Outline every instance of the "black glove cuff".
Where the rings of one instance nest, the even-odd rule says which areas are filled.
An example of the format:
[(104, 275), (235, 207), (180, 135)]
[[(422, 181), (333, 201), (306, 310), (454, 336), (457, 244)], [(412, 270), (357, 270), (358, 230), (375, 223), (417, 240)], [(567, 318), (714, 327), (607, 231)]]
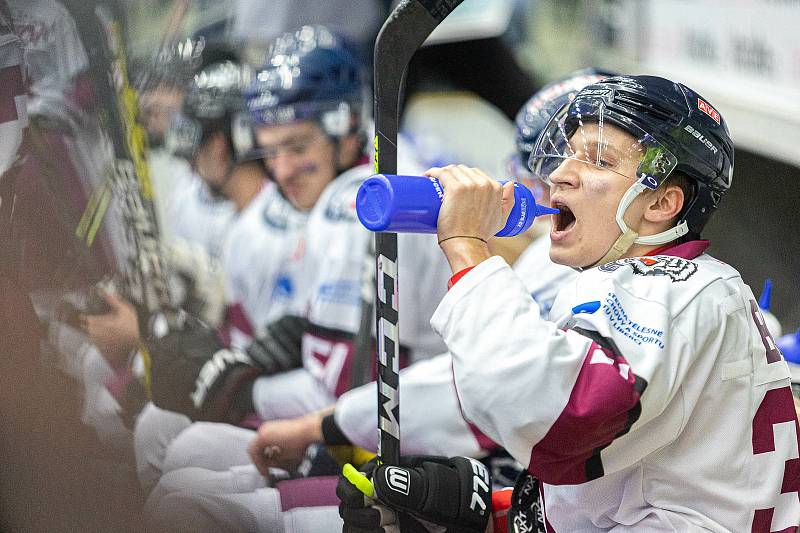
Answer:
[(328, 446), (351, 445), (352, 443), (348, 438), (341, 430), (335, 421), (334, 413), (331, 413), (323, 418), (321, 424), (321, 429), (325, 445)]

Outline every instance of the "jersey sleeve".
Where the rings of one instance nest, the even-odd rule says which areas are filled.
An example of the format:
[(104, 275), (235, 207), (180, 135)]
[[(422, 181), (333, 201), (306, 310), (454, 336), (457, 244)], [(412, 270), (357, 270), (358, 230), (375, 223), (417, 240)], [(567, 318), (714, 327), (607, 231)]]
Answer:
[(257, 414), (264, 420), (271, 420), (295, 418), (330, 406), (335, 402), (335, 398), (316, 377), (303, 367), (290, 371), (269, 376), (261, 376), (254, 382), (252, 395), (253, 401)]
[[(404, 454), (458, 455), (480, 457), (497, 446), (462, 417), (452, 378), (451, 361), (449, 354), (442, 354), (427, 360), (421, 361), (401, 371), (400, 385), (401, 411), (401, 446)], [(334, 415), (338, 427), (352, 443), (369, 450), (377, 450), (377, 411), (375, 407), (375, 383), (371, 382), (348, 392), (339, 398)]]
[(673, 427), (660, 427), (651, 437), (641, 432), (636, 445), (626, 447), (627, 455), (606, 462), (603, 450), (629, 436), (632, 427), (646, 429), (648, 422), (661, 413), (673, 398), (689, 365), (693, 349), (686, 337), (671, 326), (670, 312), (661, 304), (635, 295), (612, 274), (584, 275), (566, 288), (566, 299), (574, 302), (571, 312), (557, 323), (541, 320), (536, 302), (502, 259), (494, 257), (478, 265), (446, 295), (431, 322), (452, 352), (455, 383), (465, 415), (540, 479), (549, 484), (577, 484), (595, 479), (613, 470), (623, 468), (674, 439), (682, 421), (676, 416)]

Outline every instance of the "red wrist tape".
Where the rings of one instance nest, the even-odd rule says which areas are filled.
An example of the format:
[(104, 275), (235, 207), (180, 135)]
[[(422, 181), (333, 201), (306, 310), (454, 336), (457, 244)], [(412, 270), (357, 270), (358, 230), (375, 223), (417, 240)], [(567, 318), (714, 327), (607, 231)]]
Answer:
[(463, 269), (457, 272), (452, 276), (448, 282), (448, 290), (451, 288), (462, 278), (471, 270), (475, 267), (475, 265)]

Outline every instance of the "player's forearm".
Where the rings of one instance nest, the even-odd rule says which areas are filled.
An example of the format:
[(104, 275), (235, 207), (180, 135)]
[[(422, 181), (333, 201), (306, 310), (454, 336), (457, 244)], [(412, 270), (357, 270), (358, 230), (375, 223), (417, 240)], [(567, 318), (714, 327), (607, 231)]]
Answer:
[(446, 257), (450, 266), (452, 273), (456, 273), (462, 270), (476, 265), (491, 257), (491, 253), (486, 242), (480, 239), (468, 236), (464, 237), (460, 237), (456, 236), (440, 241), (440, 246)]

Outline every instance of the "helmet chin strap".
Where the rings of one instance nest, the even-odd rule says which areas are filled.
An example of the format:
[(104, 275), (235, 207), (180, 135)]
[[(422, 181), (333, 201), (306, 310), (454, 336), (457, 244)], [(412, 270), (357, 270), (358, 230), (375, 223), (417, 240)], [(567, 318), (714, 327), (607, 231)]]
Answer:
[(618, 205), (616, 216), (616, 221), (622, 233), (603, 257), (588, 268), (614, 261), (622, 257), (630, 248), (634, 244), (654, 245), (665, 244), (675, 240), (688, 233), (688, 225), (686, 221), (681, 222), (677, 226), (654, 235), (639, 237), (638, 233), (629, 228), (624, 220), (624, 215), (631, 203), (643, 192), (649, 188), (644, 184), (642, 179), (630, 186)]

